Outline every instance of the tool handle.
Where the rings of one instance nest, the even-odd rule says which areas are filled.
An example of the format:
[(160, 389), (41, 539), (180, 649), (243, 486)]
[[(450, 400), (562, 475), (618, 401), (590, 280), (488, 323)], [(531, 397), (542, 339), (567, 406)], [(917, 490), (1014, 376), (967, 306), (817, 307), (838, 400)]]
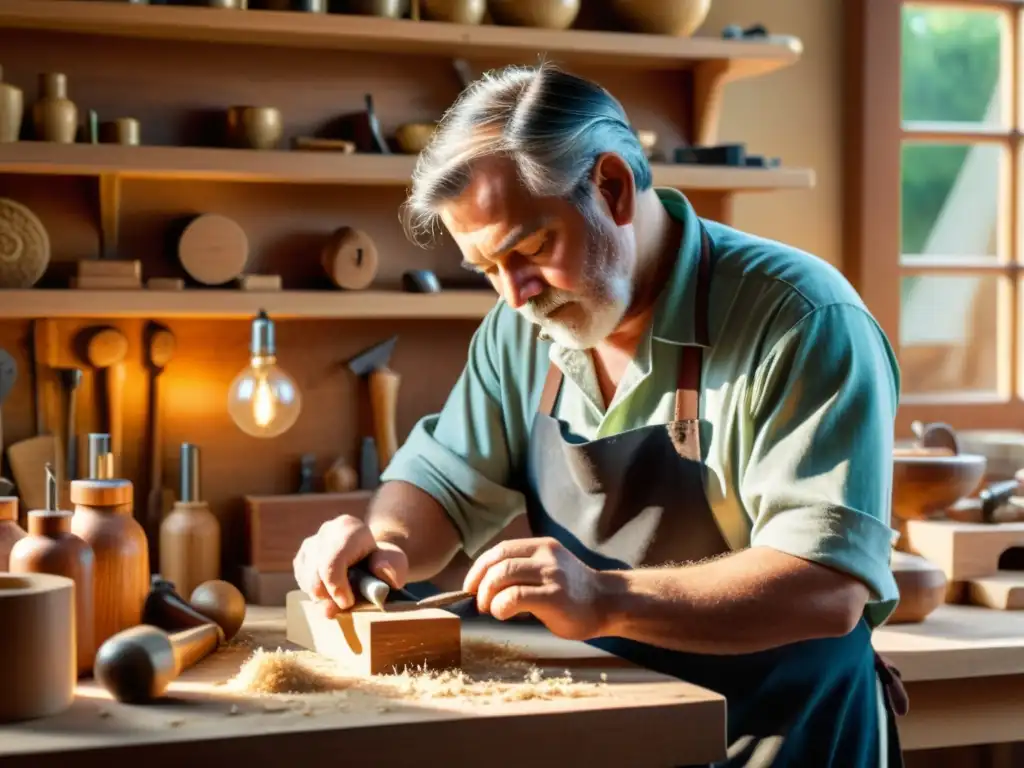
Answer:
[(371, 573), (365, 560), (348, 568), (348, 577), (353, 590), (365, 600), (381, 608), (391, 592), (391, 588), (388, 584)]
[(215, 623), (208, 623), (171, 634), (169, 638), (174, 654), (176, 668), (179, 675), (217, 649), (223, 636), (220, 628)]
[(377, 369), (370, 373), (368, 383), (374, 426), (374, 434), (377, 446), (379, 471), (383, 471), (387, 467), (398, 448), (396, 425), (397, 402), (400, 383), (400, 375), (389, 369)]
[(111, 451), (114, 455), (115, 467), (115, 473), (120, 472), (123, 453), (123, 396), (126, 371), (123, 361), (108, 367), (106, 371), (107, 397), (107, 402)]

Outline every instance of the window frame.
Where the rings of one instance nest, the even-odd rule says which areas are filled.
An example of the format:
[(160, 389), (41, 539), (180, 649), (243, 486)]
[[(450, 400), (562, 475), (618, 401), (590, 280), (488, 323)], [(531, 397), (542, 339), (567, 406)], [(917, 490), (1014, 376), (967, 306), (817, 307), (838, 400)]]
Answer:
[[(1024, 429), (1024, 392), (1021, 305), (1024, 294), (1024, 258), (1020, 217), (1022, 170), (1022, 103), (1021, 48), (1024, 43), (1024, 0), (853, 0), (844, 4), (846, 84), (844, 196), (844, 270), (899, 354), (900, 277), (909, 274), (963, 274), (1001, 276), (1001, 303), (1006, 309), (998, 319), (1000, 327), (1009, 327), (999, 351), (1008, 360), (1000, 366), (1000, 395), (930, 396), (902, 396), (896, 422), (897, 437), (910, 437), (912, 422), (947, 422), (959, 429)], [(941, 263), (901, 264), (901, 145), (907, 139), (954, 143), (996, 142), (1009, 148), (1007, 220), (999, 225), (1009, 229), (1007, 260), (981, 264), (966, 258), (957, 263), (944, 256)], [(901, 121), (901, 49), (902, 7), (917, 4), (1007, 11), (1011, 18), (1001, 82), (1009, 93), (1010, 128), (1004, 129), (981, 125), (947, 129), (944, 125), (919, 124), (908, 130)]]

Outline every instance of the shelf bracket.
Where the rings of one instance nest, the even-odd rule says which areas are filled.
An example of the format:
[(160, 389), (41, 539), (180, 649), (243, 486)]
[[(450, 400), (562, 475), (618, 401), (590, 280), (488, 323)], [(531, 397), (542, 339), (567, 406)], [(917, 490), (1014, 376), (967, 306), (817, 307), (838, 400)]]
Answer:
[(689, 140), (692, 146), (710, 146), (717, 142), (720, 115), (725, 86), (730, 80), (731, 62), (724, 60), (703, 61), (694, 68), (692, 82), (691, 115), (691, 132)]
[(101, 173), (98, 180), (99, 219), (100, 229), (100, 259), (116, 259), (118, 250), (119, 222), (121, 189), (120, 184), (120, 176), (115, 173)]

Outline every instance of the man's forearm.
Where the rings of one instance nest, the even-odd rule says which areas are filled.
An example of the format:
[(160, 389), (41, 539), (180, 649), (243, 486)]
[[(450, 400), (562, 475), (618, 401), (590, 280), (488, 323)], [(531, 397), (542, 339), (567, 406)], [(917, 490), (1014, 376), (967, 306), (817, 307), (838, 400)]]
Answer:
[(841, 636), (850, 631), (859, 619), (870, 592), (861, 582), (846, 574), (770, 549), (757, 547), (708, 563), (674, 568), (641, 569), (603, 573), (603, 603), (609, 621), (603, 635), (622, 637), (677, 651), (714, 654), (750, 653), (817, 637)]
[(377, 540), (389, 542), (404, 550), (409, 562), (409, 582), (428, 580), (444, 569), (461, 546), (461, 541), (457, 530), (440, 504), (431, 496), (415, 486), (401, 481), (391, 481), (381, 486), (371, 502), (365, 521)]

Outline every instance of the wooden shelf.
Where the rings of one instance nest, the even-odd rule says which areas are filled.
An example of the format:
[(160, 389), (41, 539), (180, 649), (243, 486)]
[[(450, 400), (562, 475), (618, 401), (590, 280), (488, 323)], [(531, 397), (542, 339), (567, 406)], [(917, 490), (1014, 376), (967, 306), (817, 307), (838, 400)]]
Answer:
[(71, 289), (63, 290), (30, 289), (26, 290), (0, 290), (0, 318), (117, 318), (130, 317), (153, 318), (202, 318), (235, 319), (251, 318), (262, 308), (274, 319), (400, 319), (404, 318), (457, 319), (481, 319), (498, 301), (496, 293), (484, 290), (450, 290), (437, 294), (417, 294), (398, 291), (290, 291), (268, 292), (198, 289), (177, 291), (125, 290), (96, 291)]
[[(407, 155), (335, 154), (304, 151), (269, 151), (176, 147), (78, 144), (66, 145), (37, 142), (0, 143), (0, 173), (116, 176), (120, 178), (152, 178), (291, 183), (324, 183), (369, 186), (403, 186), (409, 183), (416, 157)], [(814, 171), (798, 169), (741, 168), (662, 164), (652, 166), (656, 185), (682, 189), (732, 191), (761, 191), (810, 188), (814, 183)]]
[(727, 62), (731, 79), (757, 76), (796, 63), (802, 52), (802, 43), (794, 37), (774, 36), (765, 40), (736, 41), (712, 37), (678, 38), (668, 36), (575, 30), (561, 31), (486, 25), (472, 26), (337, 14), (321, 15), (292, 12), (260, 11), (238, 12), (207, 8), (139, 5), (115, 2), (82, 2), (78, 0), (0, 0), (0, 27), (43, 30), (144, 39), (182, 40), (218, 43), (445, 56), (465, 58), (535, 60), (538, 52), (560, 62), (654, 69), (689, 69), (704, 63)]

